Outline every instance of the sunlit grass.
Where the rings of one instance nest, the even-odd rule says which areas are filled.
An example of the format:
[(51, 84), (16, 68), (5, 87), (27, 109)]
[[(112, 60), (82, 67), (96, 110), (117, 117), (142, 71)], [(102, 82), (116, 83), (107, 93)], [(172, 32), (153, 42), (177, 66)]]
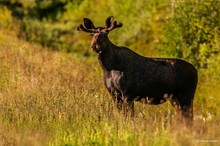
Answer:
[[(135, 103), (135, 115), (134, 119), (126, 118), (119, 114), (113, 105), (112, 99), (107, 92), (103, 84), (102, 77), (102, 72), (95, 57), (91, 57), (87, 58), (73, 54), (69, 54), (49, 51), (35, 44), (30, 44), (16, 39), (13, 34), (4, 31), (0, 31), (0, 130), (0, 145), (85, 145), (138, 145), (142, 146), (149, 145), (182, 145), (219, 144), (220, 140), (219, 122), (220, 122), (219, 110), (220, 102), (218, 86), (211, 86), (208, 80), (200, 79), (195, 98), (194, 109), (194, 128), (189, 128), (185, 127), (178, 122), (178, 118), (174, 111), (169, 103), (157, 106), (150, 106), (139, 103)], [(218, 81), (211, 80), (213, 83)]]

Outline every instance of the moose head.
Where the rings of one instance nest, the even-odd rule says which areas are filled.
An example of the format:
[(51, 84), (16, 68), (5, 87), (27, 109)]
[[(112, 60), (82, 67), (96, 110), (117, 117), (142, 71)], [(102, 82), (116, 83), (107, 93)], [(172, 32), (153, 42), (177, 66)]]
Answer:
[(103, 51), (107, 46), (109, 42), (108, 36), (107, 36), (109, 32), (116, 28), (122, 27), (122, 23), (119, 23), (118, 25), (117, 21), (115, 21), (113, 16), (109, 16), (106, 20), (105, 23), (105, 27), (95, 27), (93, 23), (90, 19), (86, 18), (83, 19), (84, 23), (84, 25), (82, 24), (80, 24), (77, 28), (78, 31), (83, 31), (89, 33), (93, 36), (91, 43), (91, 46), (96, 53), (99, 53)]

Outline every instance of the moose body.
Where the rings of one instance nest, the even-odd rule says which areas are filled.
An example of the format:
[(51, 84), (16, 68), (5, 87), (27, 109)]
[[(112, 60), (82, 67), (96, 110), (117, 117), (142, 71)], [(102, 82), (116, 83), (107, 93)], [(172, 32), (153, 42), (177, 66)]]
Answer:
[(130, 111), (133, 115), (134, 109), (134, 101), (140, 101), (149, 104), (155, 105), (170, 101), (175, 110), (182, 115), (183, 119), (187, 122), (191, 122), (193, 119), (193, 104), (194, 94), (196, 89), (197, 83), (197, 71), (194, 66), (187, 62), (179, 59), (169, 58), (152, 58), (144, 57), (125, 47), (120, 47), (115, 45), (111, 42), (107, 36), (110, 31), (118, 27), (122, 27), (122, 23), (117, 24), (114, 20), (112, 16), (107, 18), (105, 27), (100, 27), (96, 28), (90, 19), (84, 17), (84, 22), (85, 28), (82, 24), (77, 28), (80, 30), (91, 33), (93, 37), (91, 44), (91, 46), (98, 55), (98, 59), (101, 66), (103, 70), (104, 78), (104, 82), (107, 89), (113, 98), (115, 103), (119, 110)]

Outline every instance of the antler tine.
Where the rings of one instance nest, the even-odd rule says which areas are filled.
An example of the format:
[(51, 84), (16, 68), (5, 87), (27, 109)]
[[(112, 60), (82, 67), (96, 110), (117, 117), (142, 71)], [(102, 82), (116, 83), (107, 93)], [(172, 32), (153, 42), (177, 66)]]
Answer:
[(109, 16), (106, 20), (105, 23), (105, 27), (106, 29), (110, 27), (111, 27), (112, 23), (112, 22), (114, 19), (114, 17), (113, 16)]
[(93, 20), (91, 20), (88, 18), (83, 18), (85, 28), (90, 29), (97, 29), (94, 25), (92, 21)]
[(88, 18), (84, 18), (83, 21), (84, 21), (84, 25), (82, 24), (80, 24), (77, 28), (78, 31), (82, 31), (90, 33), (96, 33), (100, 32), (100, 28), (95, 27), (92, 21), (93, 20), (91, 20)]
[(85, 28), (81, 23), (77, 28), (78, 31), (82, 31), (90, 33), (97, 33), (98, 31), (99, 30), (89, 29)]
[(107, 28), (108, 33), (109, 32), (116, 28), (122, 27), (122, 23), (117, 24), (117, 21), (114, 21), (114, 18), (112, 16), (111, 22), (111, 26)]

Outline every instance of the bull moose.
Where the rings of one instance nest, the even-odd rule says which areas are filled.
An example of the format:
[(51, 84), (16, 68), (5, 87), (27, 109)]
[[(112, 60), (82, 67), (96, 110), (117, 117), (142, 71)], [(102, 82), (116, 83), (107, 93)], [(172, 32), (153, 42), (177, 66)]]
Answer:
[(85, 25), (81, 24), (77, 27), (77, 30), (86, 32), (92, 35), (91, 47), (98, 55), (98, 61), (102, 68), (104, 77), (104, 83), (106, 88), (113, 98), (114, 102), (119, 110), (126, 111), (124, 112), (130, 111), (133, 116), (134, 112), (134, 101), (140, 101), (148, 104), (155, 105), (170, 101), (171, 105), (175, 108), (176, 112), (180, 114), (185, 123), (192, 123), (193, 119), (193, 101), (198, 79), (197, 75), (197, 71), (193, 65), (183, 60), (175, 58), (153, 58), (141, 56), (128, 48), (122, 46), (118, 46), (114, 44), (109, 40), (108, 35), (114, 29), (122, 27), (122, 23), (115, 21), (113, 16), (110, 16), (106, 19), (104, 27), (95, 27), (93, 23), (90, 19), (86, 18), (83, 19)]

